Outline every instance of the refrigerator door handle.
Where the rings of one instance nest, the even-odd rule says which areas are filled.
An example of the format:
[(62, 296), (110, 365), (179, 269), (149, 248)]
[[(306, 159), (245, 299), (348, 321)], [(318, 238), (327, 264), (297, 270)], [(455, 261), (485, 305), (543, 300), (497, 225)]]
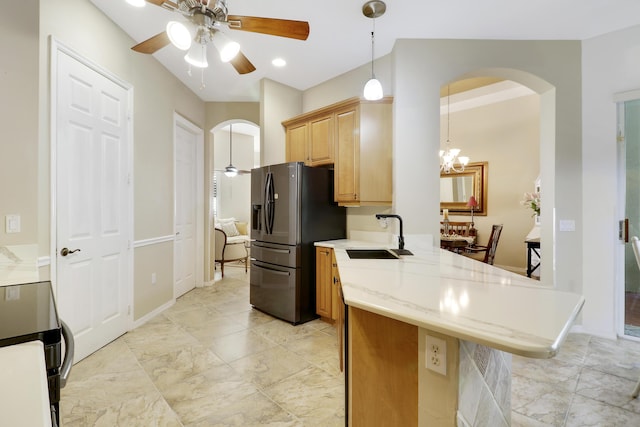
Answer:
[(265, 203), (266, 207), (265, 214), (265, 227), (267, 234), (273, 234), (273, 226), (275, 214), (274, 210), (275, 206), (275, 196), (273, 177), (273, 173), (269, 172), (267, 175), (267, 179), (265, 185)]
[(292, 252), (288, 249), (277, 249), (264, 246), (258, 244), (254, 244), (255, 247), (257, 247), (261, 248), (266, 251), (284, 254), (289, 254)]
[(283, 271), (266, 267), (259, 265), (255, 264), (251, 266), (253, 267), (251, 268), (256, 268), (260, 269), (267, 270), (272, 273), (278, 275), (286, 276), (290, 276), (290, 272), (286, 271)]

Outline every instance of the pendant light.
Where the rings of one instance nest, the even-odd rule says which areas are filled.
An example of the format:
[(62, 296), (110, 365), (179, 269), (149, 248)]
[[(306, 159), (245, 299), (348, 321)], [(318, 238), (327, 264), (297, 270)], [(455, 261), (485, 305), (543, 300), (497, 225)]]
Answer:
[(238, 170), (232, 163), (232, 124), (230, 124), (229, 127), (229, 155), (230, 161), (229, 165), (225, 168), (224, 174), (228, 177), (234, 177), (238, 174)]
[(362, 8), (363, 14), (367, 17), (373, 19), (373, 30), (371, 34), (372, 57), (371, 62), (371, 78), (365, 85), (363, 94), (365, 99), (370, 100), (380, 100), (383, 96), (383, 91), (381, 83), (376, 79), (374, 71), (374, 47), (375, 43), (374, 39), (375, 27), (375, 18), (382, 16), (386, 10), (386, 5), (383, 1), (377, 0), (372, 0), (365, 3)]

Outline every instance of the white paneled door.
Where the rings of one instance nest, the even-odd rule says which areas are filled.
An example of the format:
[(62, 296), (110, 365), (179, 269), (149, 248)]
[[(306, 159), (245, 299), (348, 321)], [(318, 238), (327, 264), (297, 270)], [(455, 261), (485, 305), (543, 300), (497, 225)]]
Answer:
[(52, 90), (54, 126), (55, 219), (56, 264), (55, 269), (57, 302), (59, 315), (73, 331), (76, 345), (75, 360), (80, 360), (126, 332), (131, 324), (130, 310), (132, 295), (131, 255), (132, 221), (130, 169), (131, 145), (128, 118), (130, 90), (124, 84), (64, 49), (54, 46), (54, 78)]
[(199, 218), (203, 217), (202, 172), (203, 157), (202, 153), (203, 139), (203, 131), (182, 117), (176, 114), (174, 118), (175, 164), (175, 231), (174, 254), (174, 297), (177, 298), (192, 289), (202, 281), (200, 275), (203, 269), (202, 256), (202, 222)]

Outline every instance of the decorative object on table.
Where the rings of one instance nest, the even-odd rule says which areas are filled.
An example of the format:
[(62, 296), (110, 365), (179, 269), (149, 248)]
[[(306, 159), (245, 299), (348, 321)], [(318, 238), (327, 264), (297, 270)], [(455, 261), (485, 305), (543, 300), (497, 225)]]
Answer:
[[(465, 156), (458, 156), (461, 150), (457, 148), (450, 148), (450, 87), (448, 84), (447, 89), (447, 137), (444, 150), (439, 150), (440, 164), (440, 170), (446, 173), (455, 172), (463, 172), (470, 159)], [(458, 168), (454, 167), (457, 160), (459, 166)]]
[(533, 210), (532, 216), (540, 216), (541, 200), (541, 196), (539, 192), (533, 192), (531, 193), (524, 193), (523, 198), (520, 203), (524, 206)]
[(386, 10), (386, 6), (384, 2), (379, 0), (372, 0), (365, 3), (362, 8), (362, 11), (365, 16), (373, 20), (373, 28), (371, 34), (371, 78), (365, 85), (363, 93), (365, 99), (370, 100), (378, 100), (383, 98), (383, 90), (380, 81), (375, 77), (374, 68), (374, 43), (375, 23), (375, 19), (383, 15)]
[(471, 213), (471, 226), (469, 232), (469, 234), (475, 236), (477, 231), (474, 227), (474, 209), (479, 205), (474, 195), (471, 195), (467, 203), (467, 207), (470, 207)]
[(443, 231), (445, 235), (448, 235), (450, 230), (449, 229), (449, 220), (448, 209), (443, 209)]

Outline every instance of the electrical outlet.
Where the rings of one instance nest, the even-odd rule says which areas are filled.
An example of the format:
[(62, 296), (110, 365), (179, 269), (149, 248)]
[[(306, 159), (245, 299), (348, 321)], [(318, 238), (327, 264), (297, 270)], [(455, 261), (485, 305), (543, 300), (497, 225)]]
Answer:
[(156, 284), (157, 280), (156, 274), (155, 272), (151, 274), (151, 284), (154, 285)]
[(446, 340), (427, 335), (426, 338), (426, 349), (425, 353), (426, 359), (426, 367), (428, 369), (446, 376), (446, 367), (447, 363), (446, 352)]

